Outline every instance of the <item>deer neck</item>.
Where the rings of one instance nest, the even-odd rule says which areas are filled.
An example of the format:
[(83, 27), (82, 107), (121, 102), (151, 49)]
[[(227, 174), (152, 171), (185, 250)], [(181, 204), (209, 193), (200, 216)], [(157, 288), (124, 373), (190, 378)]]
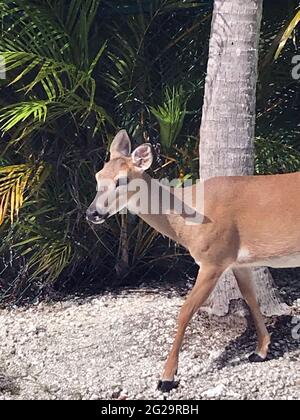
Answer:
[[(175, 211), (174, 207), (174, 203), (180, 199), (174, 193), (174, 189), (167, 186), (152, 178), (148, 174), (144, 173), (140, 176), (147, 186), (147, 196), (143, 198), (147, 200), (147, 209), (143, 208), (137, 215), (157, 231), (163, 235), (186, 247), (187, 247), (187, 238), (190, 236), (189, 227), (183, 214)], [(159, 211), (150, 211), (154, 208)], [(169, 196), (170, 200), (164, 199)]]

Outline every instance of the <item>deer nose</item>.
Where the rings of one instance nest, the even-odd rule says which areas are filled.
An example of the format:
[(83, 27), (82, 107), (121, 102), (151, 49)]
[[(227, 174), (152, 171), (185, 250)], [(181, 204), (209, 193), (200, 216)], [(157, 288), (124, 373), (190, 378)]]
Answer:
[(106, 220), (109, 215), (108, 213), (102, 214), (100, 214), (97, 210), (93, 209), (88, 209), (86, 212), (86, 217), (88, 221), (95, 223), (96, 223)]
[(86, 213), (87, 217), (90, 218), (97, 218), (95, 217), (99, 216), (99, 214), (97, 210), (92, 210), (88, 209)]
[(100, 220), (100, 216), (97, 210), (93, 209), (88, 209), (86, 212), (86, 219), (90, 222), (94, 223), (99, 221)]

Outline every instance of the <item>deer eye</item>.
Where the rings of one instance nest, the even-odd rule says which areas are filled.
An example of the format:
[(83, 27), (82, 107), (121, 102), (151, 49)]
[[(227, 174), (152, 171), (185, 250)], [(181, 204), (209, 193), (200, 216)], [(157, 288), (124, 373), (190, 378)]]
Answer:
[(129, 182), (129, 181), (128, 177), (123, 177), (119, 178), (116, 182), (116, 188), (118, 188), (122, 186), (127, 186)]

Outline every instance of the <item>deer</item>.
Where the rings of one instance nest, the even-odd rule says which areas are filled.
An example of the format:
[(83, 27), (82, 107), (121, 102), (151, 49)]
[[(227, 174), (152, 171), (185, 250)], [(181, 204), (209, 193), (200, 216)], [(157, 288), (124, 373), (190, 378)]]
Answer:
[[(182, 245), (191, 255), (200, 268), (195, 283), (180, 310), (175, 337), (157, 388), (166, 393), (179, 385), (177, 379), (179, 356), (187, 327), (193, 316), (208, 299), (223, 273), (228, 269), (232, 269), (241, 293), (250, 310), (257, 333), (257, 348), (249, 357), (249, 361), (253, 363), (265, 362), (271, 341), (256, 295), (252, 277), (252, 268), (264, 266), (278, 268), (300, 266), (300, 209), (297, 204), (300, 193), (300, 172), (291, 174), (213, 177), (203, 181), (204, 195), (204, 202), (200, 204), (199, 213), (204, 213), (200, 223), (193, 224), (186, 221), (186, 214), (174, 211), (161, 211), (154, 215), (145, 209), (137, 214), (143, 220), (161, 234)], [(147, 172), (154, 160), (154, 153), (151, 144), (145, 143), (137, 147), (133, 152), (129, 136), (125, 130), (121, 130), (112, 141), (110, 148), (110, 159), (96, 175), (97, 194), (86, 213), (87, 220), (94, 224), (100, 224), (125, 208), (131, 210), (132, 193), (121, 184), (140, 179), (150, 187), (153, 180)], [(107, 205), (108, 199), (103, 200), (102, 182), (109, 179), (111, 183), (111, 205)], [(151, 200), (159, 203), (162, 210), (161, 195), (158, 189), (149, 195)], [(182, 188), (170, 188), (170, 192), (175, 197)], [(193, 193), (195, 186), (186, 187)]]

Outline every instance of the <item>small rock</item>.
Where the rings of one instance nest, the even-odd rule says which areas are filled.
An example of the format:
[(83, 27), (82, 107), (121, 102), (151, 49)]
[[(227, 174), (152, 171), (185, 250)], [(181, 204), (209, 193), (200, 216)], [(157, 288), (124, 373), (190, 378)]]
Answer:
[(203, 397), (212, 398), (217, 398), (222, 396), (225, 392), (226, 388), (224, 384), (220, 384), (213, 388), (212, 388), (206, 391), (201, 394)]

